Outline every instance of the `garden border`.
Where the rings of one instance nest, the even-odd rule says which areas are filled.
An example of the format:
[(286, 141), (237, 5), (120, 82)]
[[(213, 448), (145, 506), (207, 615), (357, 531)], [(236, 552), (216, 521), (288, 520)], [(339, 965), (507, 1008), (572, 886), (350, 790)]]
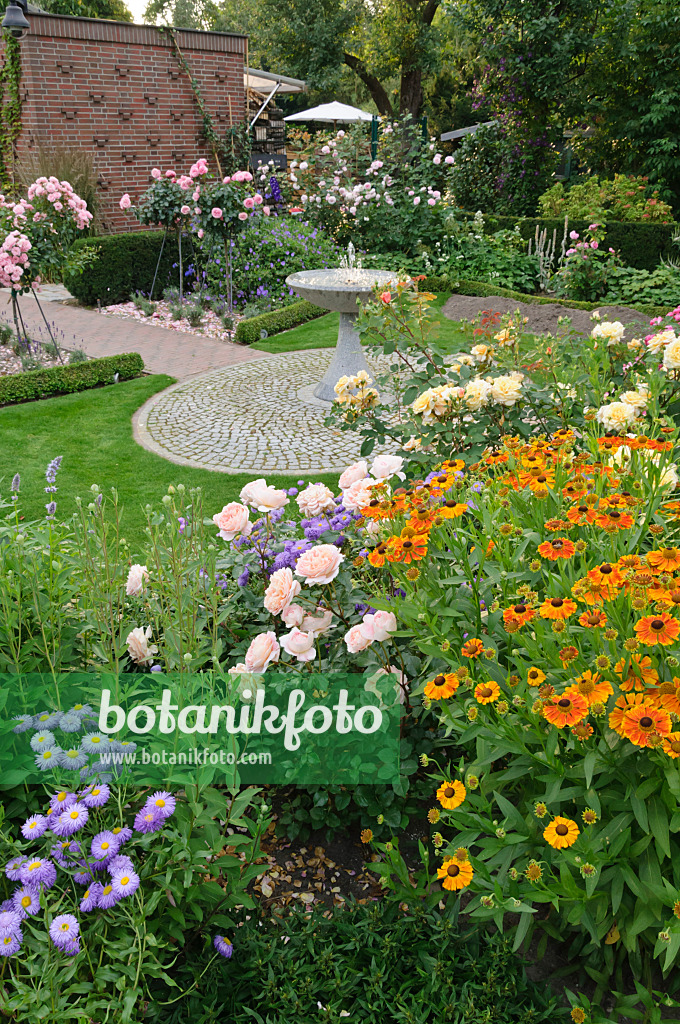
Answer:
[(119, 380), (129, 380), (141, 376), (144, 371), (144, 361), (139, 353), (124, 353), (119, 355), (107, 356), (71, 365), (58, 366), (0, 377), (0, 408), (12, 405), (80, 392), (115, 383), (117, 373)]

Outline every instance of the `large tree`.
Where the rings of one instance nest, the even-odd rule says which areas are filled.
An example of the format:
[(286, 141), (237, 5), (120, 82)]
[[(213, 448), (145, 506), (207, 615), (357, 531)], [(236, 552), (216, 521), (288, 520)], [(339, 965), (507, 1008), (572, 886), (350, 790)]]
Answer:
[(132, 15), (123, 0), (41, 0), (41, 8), (50, 13), (55, 14), (107, 19), (130, 22), (133, 20)]

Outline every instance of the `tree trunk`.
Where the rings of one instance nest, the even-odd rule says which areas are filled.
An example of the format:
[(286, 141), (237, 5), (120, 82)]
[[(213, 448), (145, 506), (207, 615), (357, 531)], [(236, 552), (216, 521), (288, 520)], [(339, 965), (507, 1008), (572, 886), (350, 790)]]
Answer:
[(367, 87), (381, 115), (391, 118), (394, 116), (393, 108), (386, 91), (378, 79), (372, 74), (368, 70), (361, 60), (357, 57), (351, 54), (345, 52), (343, 56), (343, 60), (358, 76)]
[(422, 76), (422, 69), (418, 68), (410, 68), (412, 69), (402, 71), (400, 93), (400, 111), (401, 117), (410, 112), (414, 120), (419, 119), (423, 101)]

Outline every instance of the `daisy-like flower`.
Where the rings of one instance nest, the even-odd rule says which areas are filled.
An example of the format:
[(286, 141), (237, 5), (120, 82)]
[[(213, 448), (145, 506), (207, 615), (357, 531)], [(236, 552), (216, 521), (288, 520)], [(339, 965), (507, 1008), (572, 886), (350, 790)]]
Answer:
[(134, 872), (134, 866), (131, 858), (126, 855), (118, 854), (108, 862), (107, 867), (110, 875), (112, 875), (116, 872)]
[(555, 849), (564, 849), (573, 845), (576, 841), (580, 833), (577, 823), (571, 819), (561, 816), (556, 816), (550, 824), (544, 829), (543, 836), (546, 841)]
[(551, 620), (559, 620), (564, 621), (577, 611), (577, 606), (575, 602), (569, 598), (546, 598), (541, 605), (539, 609), (539, 613), (541, 617)]
[(609, 727), (620, 735), (623, 735), (622, 730), (622, 723), (625, 712), (634, 706), (648, 703), (644, 693), (634, 692), (630, 692), (624, 694), (617, 699), (608, 720)]
[(603, 628), (608, 623), (607, 615), (602, 611), (598, 609), (585, 612), (579, 617), (578, 621), (580, 625), (586, 628)]
[(484, 644), (482, 640), (478, 638), (473, 638), (466, 641), (461, 648), (461, 656), (472, 659), (480, 657), (484, 649)]
[(442, 806), (446, 809), (452, 810), (458, 807), (464, 802), (466, 795), (466, 790), (464, 785), (458, 779), (450, 782), (446, 781), (439, 787), (436, 794), (437, 798)]
[(124, 869), (111, 872), (111, 879), (114, 891), (118, 897), (123, 898), (132, 895), (138, 889), (140, 882), (140, 877), (136, 872)]
[(438, 879), (442, 880), (442, 887), (450, 891), (456, 891), (461, 890), (469, 885), (472, 881), (474, 872), (471, 863), (467, 859), (462, 861), (454, 857), (446, 858), (437, 870), (437, 875)]
[(15, 934), (20, 930), (21, 922), (21, 917), (16, 909), (0, 911), (0, 938), (4, 938)]
[(18, 933), (0, 938), (0, 956), (10, 957), (18, 953), (21, 947), (21, 932), (19, 931)]
[(164, 817), (155, 809), (151, 809), (144, 807), (136, 815), (134, 821), (134, 829), (142, 834), (155, 832), (161, 830), (164, 824)]
[(89, 754), (98, 754), (105, 745), (105, 739), (99, 732), (93, 732), (88, 734), (82, 739), (81, 746), (83, 751)]
[(62, 712), (49, 712), (47, 711), (38, 713), (35, 717), (36, 728), (43, 730), (48, 730), (59, 727), (62, 716)]
[(484, 705), (495, 702), (500, 696), (500, 688), (496, 682), (492, 681), (478, 683), (474, 690), (474, 696), (478, 703)]
[(621, 733), (636, 746), (645, 747), (652, 745), (652, 737), (668, 735), (671, 731), (672, 725), (669, 714), (664, 710), (655, 707), (649, 703), (642, 703), (625, 711), (621, 724)]
[(102, 888), (101, 882), (93, 882), (88, 887), (83, 895), (80, 904), (80, 910), (83, 912), (89, 912), (99, 907), (99, 899)]
[(81, 727), (81, 720), (79, 716), (75, 714), (64, 714), (61, 719), (59, 727), (63, 732), (70, 733), (75, 733), (80, 731)]
[(5, 867), (5, 876), (11, 881), (20, 881), (20, 873), (22, 865), (25, 863), (27, 858), (23, 857), (17, 857), (9, 862)]
[(38, 885), (42, 884), (46, 888), (50, 888), (56, 880), (57, 874), (56, 868), (52, 861), (46, 858), (35, 858), (25, 860), (22, 864), (19, 870), (19, 880), (25, 885)]
[(119, 897), (114, 890), (112, 883), (108, 883), (103, 885), (98, 895), (98, 905), (99, 909), (109, 909), (115, 905), (118, 901)]
[(625, 582), (624, 577), (617, 565), (605, 562), (589, 570), (587, 574), (587, 577), (599, 584), (605, 584), (611, 588), (611, 597), (616, 596), (617, 589), (621, 587)]
[(614, 691), (612, 686), (607, 680), (601, 679), (598, 673), (594, 673), (590, 670), (586, 670), (580, 675), (575, 678), (575, 685), (578, 691), (586, 700), (589, 706), (598, 703), (605, 704)]
[(38, 814), (34, 814), (29, 817), (21, 827), (21, 832), (25, 839), (37, 838), (43, 835), (48, 830), (48, 820), (44, 815)]
[(527, 672), (527, 679), (529, 686), (536, 687), (540, 686), (546, 678), (546, 676), (544, 672), (538, 668), (531, 666)]
[(543, 708), (543, 717), (552, 724), (558, 727), (572, 726), (584, 719), (588, 712), (588, 703), (585, 697), (579, 693), (575, 687), (570, 687), (562, 695), (554, 694), (548, 699)]
[(226, 936), (216, 935), (213, 940), (213, 945), (219, 954), (226, 959), (230, 959), (233, 953), (233, 944)]
[(455, 673), (439, 673), (431, 680), (426, 683), (424, 691), (425, 696), (432, 700), (436, 700), (447, 699), (454, 695), (460, 684), (460, 681)]
[(53, 733), (51, 731), (44, 729), (34, 734), (31, 738), (30, 743), (31, 749), (37, 753), (45, 750), (46, 749), (51, 749), (57, 746), (56, 740)]
[(57, 746), (52, 748), (42, 750), (35, 758), (35, 763), (39, 770), (44, 771), (51, 770), (59, 766), (62, 750)]
[(52, 824), (52, 830), (56, 836), (69, 836), (80, 830), (87, 823), (89, 816), (89, 809), (81, 804), (75, 804), (60, 813), (57, 821)]
[(658, 683), (658, 674), (652, 666), (651, 657), (632, 654), (629, 659), (623, 657), (614, 665), (614, 672), (620, 679), (619, 687), (622, 691), (643, 690)]
[(174, 813), (176, 805), (175, 797), (171, 793), (164, 791), (157, 791), (146, 801), (145, 810), (152, 810), (160, 814), (163, 819), (167, 818)]
[(666, 646), (672, 644), (677, 638), (680, 633), (680, 622), (668, 613), (664, 612), (653, 616), (647, 616), (638, 621), (634, 627), (638, 640), (648, 646), (659, 644)]
[(591, 825), (596, 823), (598, 819), (598, 814), (594, 809), (590, 808), (586, 808), (583, 812), (581, 816), (583, 821), (585, 825)]
[(543, 872), (539, 863), (535, 860), (531, 860), (528, 865), (524, 873), (529, 882), (534, 883), (541, 879)]
[(133, 835), (133, 830), (127, 827), (117, 826), (110, 830), (114, 836), (118, 841), (120, 847), (131, 839)]
[(674, 759), (680, 757), (680, 732), (669, 732), (663, 739), (663, 750), (668, 756)]
[(503, 611), (503, 617), (504, 623), (511, 621), (516, 622), (521, 626), (530, 621), (536, 614), (535, 610), (521, 602), (511, 606)]
[(113, 856), (117, 853), (120, 845), (119, 841), (112, 832), (107, 830), (99, 833), (92, 839), (91, 846), (91, 851), (92, 855), (96, 860), (100, 861)]
[(569, 732), (582, 742), (588, 739), (592, 736), (594, 731), (593, 726), (586, 722), (581, 721), (572, 727)]
[(66, 867), (72, 864), (74, 859), (80, 856), (82, 852), (81, 844), (74, 840), (65, 840), (51, 847), (50, 854), (62, 867)]
[(540, 801), (535, 804), (534, 811), (535, 816), (541, 819), (547, 814), (548, 810), (547, 806), (544, 802)]
[(14, 716), (13, 720), (17, 722), (17, 725), (11, 730), (15, 733), (22, 733), (32, 728), (37, 728), (34, 716), (24, 714)]
[(77, 795), (67, 790), (62, 790), (52, 795), (50, 799), (49, 806), (52, 810), (60, 813), (68, 808), (77, 802)]
[(80, 770), (88, 764), (88, 756), (81, 750), (77, 748), (70, 748), (66, 750), (62, 750), (59, 756), (59, 765), (67, 770)]
[(81, 794), (82, 802), (89, 808), (101, 807), (107, 802), (110, 796), (110, 790), (109, 786), (105, 784), (97, 785), (94, 784), (90, 786)]
[(560, 659), (565, 666), (578, 659), (580, 653), (577, 647), (569, 645), (560, 650), (559, 655)]
[(49, 930), (50, 937), (57, 948), (62, 949), (70, 945), (77, 940), (79, 933), (79, 924), (74, 915), (66, 913), (56, 916), (50, 925)]
[(548, 560), (555, 561), (559, 559), (567, 559), (572, 557), (576, 551), (573, 542), (565, 537), (558, 537), (548, 541), (546, 541), (539, 545), (538, 552), (542, 557)]
[(580, 525), (593, 523), (598, 513), (590, 506), (583, 503), (570, 507), (566, 513), (566, 518), (575, 525)]
[(33, 916), (41, 911), (40, 902), (39, 889), (31, 885), (26, 885), (16, 889), (12, 897), (12, 900), (16, 909), (20, 916)]
[(673, 572), (680, 567), (680, 549), (676, 547), (666, 547), (655, 551), (648, 552), (645, 558), (648, 565), (654, 574), (658, 574), (665, 572)]

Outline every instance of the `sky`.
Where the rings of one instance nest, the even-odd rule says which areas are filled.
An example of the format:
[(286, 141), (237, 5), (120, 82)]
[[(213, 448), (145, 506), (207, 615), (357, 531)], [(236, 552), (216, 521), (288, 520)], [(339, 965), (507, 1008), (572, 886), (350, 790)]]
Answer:
[(148, 0), (126, 0), (126, 4), (131, 12), (135, 23), (143, 23), (143, 13), (147, 5)]

